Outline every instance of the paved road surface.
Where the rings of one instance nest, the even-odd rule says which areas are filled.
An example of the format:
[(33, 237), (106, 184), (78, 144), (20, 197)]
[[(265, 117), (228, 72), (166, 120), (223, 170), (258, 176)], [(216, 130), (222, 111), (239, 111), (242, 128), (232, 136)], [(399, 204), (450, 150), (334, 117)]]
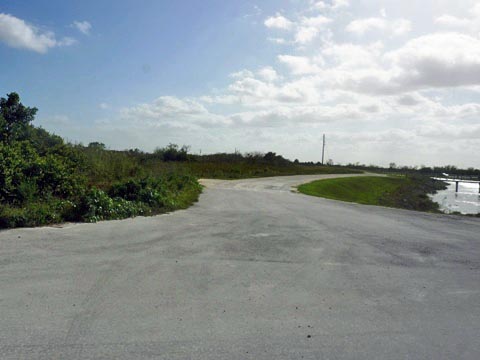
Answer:
[(0, 232), (0, 359), (388, 359), (480, 359), (480, 220), (418, 213), (337, 202), (292, 193), (288, 187), (317, 177), (301, 176), (231, 182), (209, 181), (199, 203), (188, 210), (163, 216), (93, 224), (66, 225), (62, 228), (29, 229)]

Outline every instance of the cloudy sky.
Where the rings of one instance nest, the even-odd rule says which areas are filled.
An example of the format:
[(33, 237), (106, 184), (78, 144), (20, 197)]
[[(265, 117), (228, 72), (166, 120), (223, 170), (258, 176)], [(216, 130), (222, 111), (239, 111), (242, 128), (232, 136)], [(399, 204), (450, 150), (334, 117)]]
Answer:
[(450, 0), (267, 0), (261, 1), (195, 0), (87, 0), (80, 2), (57, 0), (19, 1), (0, 2), (0, 93), (19, 92), (25, 104), (39, 107), (38, 124), (72, 141), (102, 141), (114, 149), (135, 148), (150, 150), (171, 142), (191, 145), (193, 152), (274, 151), (293, 159), (319, 161), (322, 133), (327, 134), (327, 157), (341, 163), (358, 162), (370, 164), (435, 165), (480, 166), (480, 0)]

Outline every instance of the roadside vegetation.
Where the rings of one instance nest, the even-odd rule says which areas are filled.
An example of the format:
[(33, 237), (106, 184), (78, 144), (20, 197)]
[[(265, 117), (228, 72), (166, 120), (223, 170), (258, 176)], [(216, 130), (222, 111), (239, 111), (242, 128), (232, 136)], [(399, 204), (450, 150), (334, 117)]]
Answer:
[(298, 190), (304, 194), (332, 199), (369, 205), (375, 205), (412, 210), (432, 212), (439, 212), (439, 205), (431, 200), (428, 195), (447, 188), (447, 184), (443, 182), (434, 180), (428, 177), (416, 175), (412, 176), (401, 176), (379, 177), (372, 176), (344, 178), (323, 180), (317, 181), (299, 186)]
[(227, 179), (282, 175), (362, 172), (343, 167), (323, 166), (319, 164), (292, 162), (272, 152), (266, 153), (191, 155), (187, 146), (180, 147), (174, 144), (157, 149), (152, 153), (143, 152), (137, 149), (121, 151), (108, 150), (103, 143), (93, 142), (87, 145), (66, 143), (62, 138), (32, 125), (38, 109), (22, 105), (18, 94), (12, 93), (0, 99), (0, 228), (28, 227), (59, 223), (67, 221), (84, 222), (126, 218), (140, 215), (145, 216), (158, 214), (188, 207), (196, 201), (202, 189), (197, 179), (201, 177)]
[(432, 166), (432, 167), (423, 165), (419, 166), (402, 166), (392, 162), (388, 167), (384, 167), (373, 165), (368, 165), (357, 163), (352, 163), (345, 165), (349, 168), (361, 171), (381, 174), (398, 175), (410, 175), (434, 177), (441, 177), (447, 174), (452, 177), (468, 180), (480, 180), (480, 169), (478, 169), (471, 167), (467, 169), (463, 169), (453, 165), (437, 166)]

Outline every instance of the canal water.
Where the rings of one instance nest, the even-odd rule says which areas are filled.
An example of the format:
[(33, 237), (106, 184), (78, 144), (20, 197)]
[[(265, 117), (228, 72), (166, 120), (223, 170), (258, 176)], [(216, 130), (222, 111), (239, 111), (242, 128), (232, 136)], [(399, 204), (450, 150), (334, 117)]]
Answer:
[(440, 191), (433, 195), (431, 195), (432, 200), (438, 203), (442, 211), (446, 213), (459, 212), (463, 214), (480, 214), (480, 204), (479, 183), (459, 183), (459, 193), (455, 193), (455, 182), (448, 182), (448, 189)]

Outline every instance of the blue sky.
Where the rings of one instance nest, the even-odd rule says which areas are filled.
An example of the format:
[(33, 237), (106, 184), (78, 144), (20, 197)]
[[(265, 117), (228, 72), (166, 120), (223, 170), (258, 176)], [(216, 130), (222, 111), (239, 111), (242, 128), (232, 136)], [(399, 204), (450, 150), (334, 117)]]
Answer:
[(408, 1), (381, 0), (185, 1), (38, 1), (0, 2), (0, 94), (17, 91), (25, 103), (40, 108), (36, 123), (73, 141), (102, 141), (112, 148), (119, 149), (136, 147), (147, 150), (173, 142), (192, 145), (192, 151), (275, 151), (291, 158), (318, 161), (322, 133), (328, 137), (327, 155), (335, 161), (386, 164), (392, 161), (409, 165), (453, 164), (479, 167), (480, 137), (480, 25), (480, 4), (473, 0), (442, 0)]
[[(193, 96), (204, 93), (213, 87), (225, 84), (228, 74), (246, 66), (260, 66), (261, 58), (274, 58), (274, 46), (263, 37), (259, 37), (248, 16), (257, 12), (253, 3), (246, 2), (204, 1), (200, 2), (158, 1), (122, 1), (84, 1), (75, 3), (62, 1), (20, 1), (2, 5), (0, 11), (16, 16), (36, 25), (55, 32), (59, 36), (74, 37), (78, 42), (71, 46), (52, 49), (46, 54), (37, 54), (4, 46), (0, 47), (1, 63), (10, 70), (2, 75), (1, 89), (4, 93), (13, 89), (20, 92), (26, 101), (35, 101), (42, 113), (59, 112), (74, 115), (80, 113), (89, 116), (102, 116), (95, 105), (100, 102), (107, 102), (114, 106), (128, 105), (155, 98), (159, 94), (166, 93), (177, 96)], [(70, 25), (75, 21), (88, 21), (93, 27), (86, 37)], [(263, 31), (263, 23), (255, 27)]]

